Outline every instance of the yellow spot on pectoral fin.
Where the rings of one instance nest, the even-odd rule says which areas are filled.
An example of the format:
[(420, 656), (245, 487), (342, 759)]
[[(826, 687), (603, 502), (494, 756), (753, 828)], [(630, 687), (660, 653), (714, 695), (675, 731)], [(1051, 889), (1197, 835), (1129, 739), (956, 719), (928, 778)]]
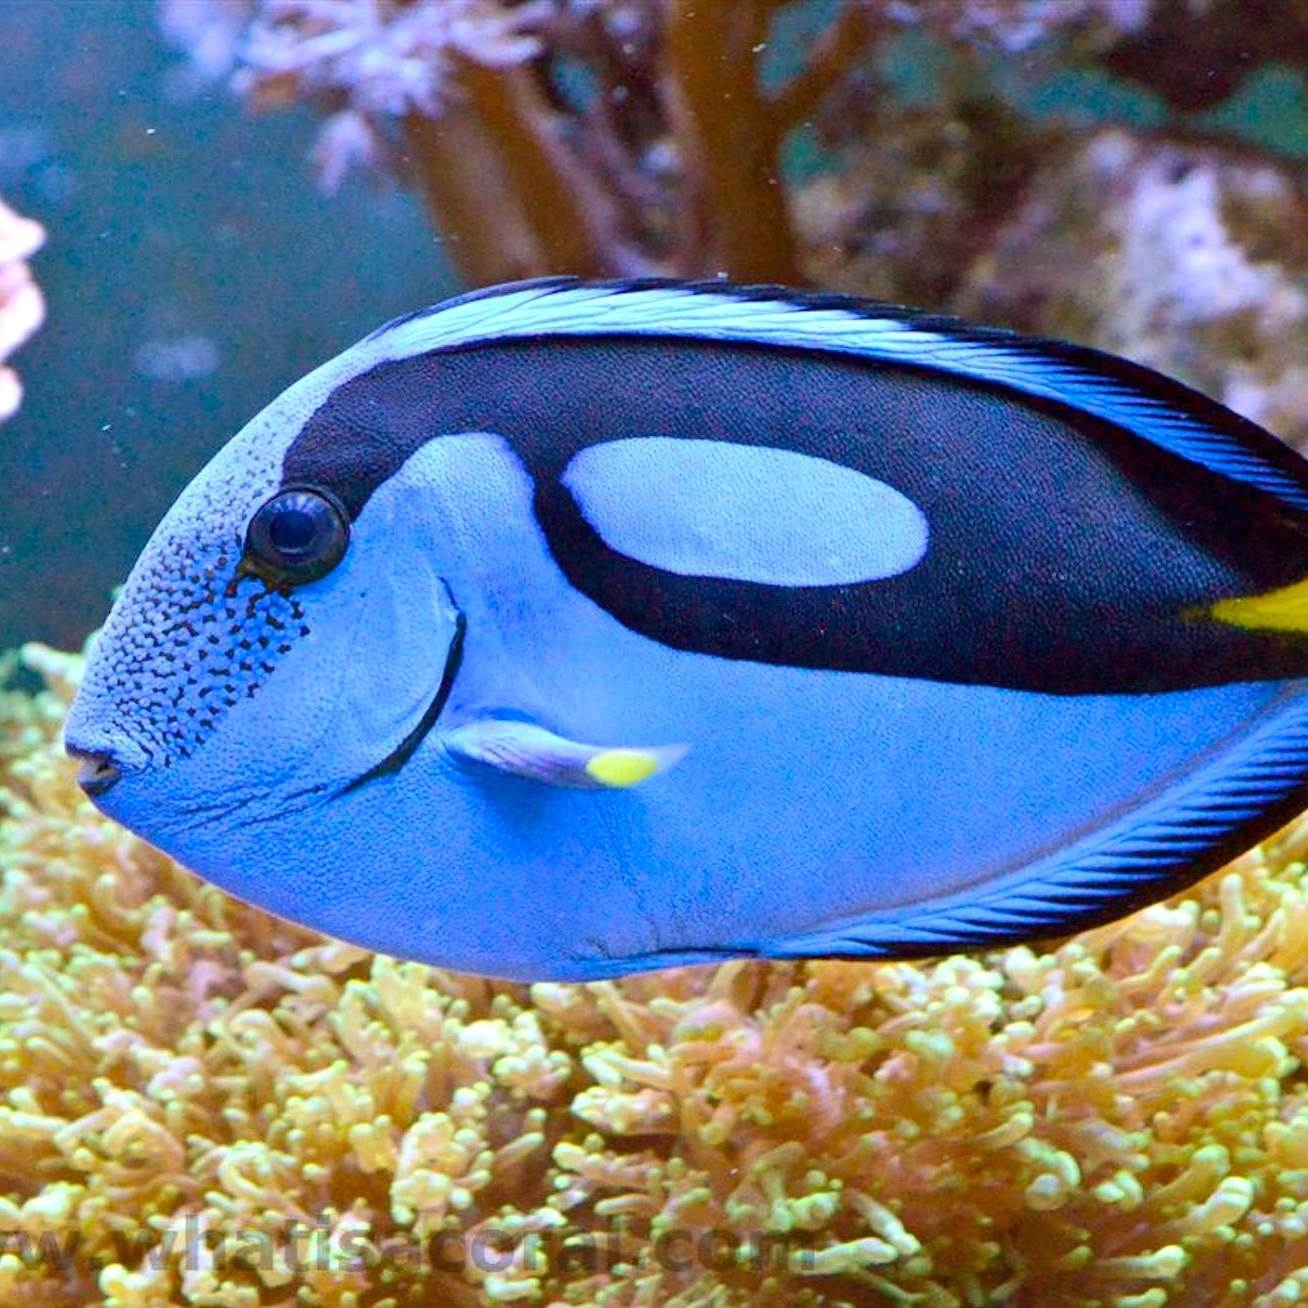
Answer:
[(581, 743), (558, 735), (534, 723), (513, 719), (483, 719), (467, 722), (442, 734), (442, 742), (452, 759), (547, 785), (582, 788), (593, 791), (630, 788), (674, 764), (688, 752), (686, 745), (625, 748), (611, 748)]
[(1223, 622), (1248, 629), (1291, 631), (1308, 633), (1308, 578), (1292, 585), (1258, 595), (1221, 600), (1211, 606), (1208, 610), (1209, 615)]
[(629, 788), (639, 784), (662, 769), (677, 761), (686, 751), (682, 748), (638, 749), (634, 748), (613, 748), (596, 753), (585, 765), (585, 773), (595, 781), (609, 788)]

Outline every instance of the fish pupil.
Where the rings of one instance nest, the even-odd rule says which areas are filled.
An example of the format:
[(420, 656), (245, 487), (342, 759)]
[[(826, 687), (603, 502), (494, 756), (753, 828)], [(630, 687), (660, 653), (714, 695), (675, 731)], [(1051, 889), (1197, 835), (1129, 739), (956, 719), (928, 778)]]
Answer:
[(344, 555), (349, 542), (349, 522), (344, 509), (330, 492), (320, 488), (290, 487), (273, 496), (256, 511), (247, 530), (244, 550), (238, 572), (263, 578), (267, 583), (280, 586), (301, 584), (315, 580), (331, 571)]
[(310, 513), (298, 508), (287, 508), (276, 514), (269, 525), (269, 539), (276, 549), (285, 554), (296, 555), (305, 553), (313, 543), (317, 533), (317, 523)]

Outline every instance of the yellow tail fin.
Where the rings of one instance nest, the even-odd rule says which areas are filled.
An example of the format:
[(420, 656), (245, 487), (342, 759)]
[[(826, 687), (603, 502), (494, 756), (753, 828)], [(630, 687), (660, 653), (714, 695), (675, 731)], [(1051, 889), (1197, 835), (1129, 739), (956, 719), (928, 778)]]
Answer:
[(1222, 600), (1212, 605), (1207, 611), (1210, 616), (1227, 623), (1248, 629), (1276, 630), (1308, 633), (1308, 578), (1286, 587), (1252, 596)]

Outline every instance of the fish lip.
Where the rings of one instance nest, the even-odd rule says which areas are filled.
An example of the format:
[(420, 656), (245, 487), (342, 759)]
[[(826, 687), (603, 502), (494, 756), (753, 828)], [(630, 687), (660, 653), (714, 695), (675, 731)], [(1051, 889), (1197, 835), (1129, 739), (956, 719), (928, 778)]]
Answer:
[(65, 754), (80, 762), (76, 781), (87, 796), (98, 802), (126, 776), (145, 770), (150, 757), (133, 741), (124, 738), (117, 732), (110, 733), (97, 729), (86, 731), (80, 730), (75, 726), (72, 732), (66, 730), (63, 743)]
[(96, 799), (104, 795), (121, 781), (125, 771), (124, 765), (113, 752), (105, 750), (91, 750), (72, 745), (65, 745), (66, 753), (73, 758), (80, 761), (76, 779), (79, 786), (88, 797)]

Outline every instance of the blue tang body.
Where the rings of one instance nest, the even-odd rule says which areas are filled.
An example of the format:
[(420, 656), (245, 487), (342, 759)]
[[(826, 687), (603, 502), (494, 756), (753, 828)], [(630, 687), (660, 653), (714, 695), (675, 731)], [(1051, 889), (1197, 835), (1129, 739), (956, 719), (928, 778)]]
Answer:
[(1169, 894), (1259, 840), (1304, 805), (1308, 759), (1308, 466), (1272, 436), (1177, 382), (1096, 352), (849, 299), (724, 284), (550, 280), (481, 291), (393, 322), (290, 388), (222, 449), (176, 502), (145, 549), (100, 635), (66, 730), (87, 790), (105, 812), (227, 890), (283, 916), (378, 950), (499, 977), (584, 979), (734, 956), (902, 956), (1061, 934)]

